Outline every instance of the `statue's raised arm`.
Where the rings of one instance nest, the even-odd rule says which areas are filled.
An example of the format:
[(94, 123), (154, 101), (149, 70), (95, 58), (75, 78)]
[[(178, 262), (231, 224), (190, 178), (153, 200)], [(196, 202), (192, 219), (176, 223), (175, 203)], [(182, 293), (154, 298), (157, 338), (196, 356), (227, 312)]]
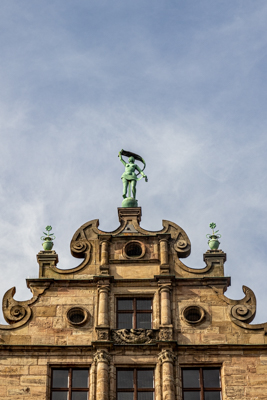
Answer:
[(118, 157), (119, 157), (121, 162), (122, 162), (124, 166), (126, 166), (126, 162), (124, 161), (122, 157), (122, 153), (124, 150), (123, 149), (119, 152)]
[[(122, 203), (122, 207), (137, 207), (138, 203), (136, 199), (136, 184), (139, 179), (145, 178), (146, 183), (148, 181), (147, 177), (143, 172), (146, 166), (145, 162), (142, 157), (136, 154), (122, 149), (119, 153), (120, 162), (121, 161), (125, 167), (125, 171), (121, 177), (123, 184), (123, 197), (124, 199)], [(136, 163), (135, 165), (135, 160), (141, 161), (144, 165), (142, 170)], [(129, 156), (128, 163), (123, 160), (122, 155)], [(138, 178), (138, 176), (140, 173), (142, 177)], [(136, 169), (138, 172), (138, 174), (135, 173)], [(128, 191), (128, 198), (127, 195), (127, 189)]]

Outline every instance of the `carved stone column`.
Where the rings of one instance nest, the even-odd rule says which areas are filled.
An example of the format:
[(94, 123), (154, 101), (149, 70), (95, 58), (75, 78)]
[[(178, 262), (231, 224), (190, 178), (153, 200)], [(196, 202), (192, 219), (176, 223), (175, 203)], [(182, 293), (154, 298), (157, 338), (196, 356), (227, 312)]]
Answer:
[(103, 240), (101, 243), (101, 259), (100, 270), (101, 274), (105, 274), (108, 275), (109, 273), (109, 241), (107, 240)]
[(90, 369), (90, 385), (89, 400), (96, 400), (96, 364), (97, 363), (93, 362)]
[(157, 363), (155, 370), (155, 399), (157, 400), (161, 400), (162, 396), (161, 395), (161, 374), (160, 367), (161, 369), (160, 363)]
[(97, 378), (96, 395), (96, 399), (99, 400), (108, 400), (109, 398), (109, 363), (111, 358), (109, 354), (105, 351), (101, 350), (98, 350), (95, 354), (94, 360), (96, 364), (97, 368)]
[(169, 271), (169, 267), (168, 252), (168, 241), (165, 237), (164, 239), (161, 239), (159, 243), (160, 243), (160, 264), (161, 262), (160, 269), (161, 273), (165, 274), (167, 273), (168, 275)]
[(116, 369), (113, 362), (111, 360), (110, 365), (110, 400), (116, 400)]
[(99, 293), (99, 298), (98, 317), (98, 326), (102, 326), (107, 327), (109, 326), (108, 309), (108, 301), (109, 285), (99, 285), (98, 289)]
[(175, 358), (174, 354), (172, 351), (168, 350), (162, 350), (158, 357), (160, 362), (161, 362), (162, 368), (161, 378), (162, 378), (161, 386), (162, 388), (162, 400), (175, 400), (175, 395), (174, 374), (173, 365)]
[(171, 323), (171, 313), (170, 294), (170, 285), (168, 284), (166, 285), (162, 285), (160, 289), (161, 299), (161, 326), (166, 325), (170, 325)]

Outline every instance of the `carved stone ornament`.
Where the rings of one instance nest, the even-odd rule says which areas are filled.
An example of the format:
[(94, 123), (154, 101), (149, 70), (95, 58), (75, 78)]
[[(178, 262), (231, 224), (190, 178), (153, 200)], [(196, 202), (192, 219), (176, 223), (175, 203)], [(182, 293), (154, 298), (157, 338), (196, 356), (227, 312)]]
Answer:
[(109, 330), (107, 329), (97, 329), (97, 340), (102, 341), (108, 341), (109, 339)]
[(191, 250), (191, 244), (185, 232), (179, 232), (179, 233), (176, 240), (174, 244), (174, 250), (178, 253), (179, 257), (186, 257), (190, 254)]
[(156, 334), (153, 330), (147, 329), (122, 329), (118, 330), (113, 330), (112, 333), (112, 339), (115, 343), (120, 344), (144, 344), (155, 343), (156, 341)]
[(46, 283), (38, 285), (38, 287), (30, 284), (30, 289), (33, 295), (32, 299), (25, 301), (18, 301), (14, 300), (13, 296), (14, 296), (16, 292), (16, 288), (14, 287), (8, 290), (5, 294), (3, 298), (2, 306), (4, 317), (7, 323), (11, 324), (10, 326), (4, 325), (0, 325), (0, 329), (5, 330), (15, 329), (16, 328), (22, 326), (28, 322), (31, 316), (32, 312), (30, 305), (34, 304), (37, 300), (41, 294), (43, 294), (46, 289), (50, 286), (50, 283)]
[(254, 292), (249, 288), (245, 286), (241, 286), (245, 295), (244, 299), (238, 300), (232, 300), (228, 298), (223, 294), (219, 293), (218, 289), (212, 286), (212, 288), (219, 298), (225, 302), (229, 305), (229, 311), (230, 317), (233, 323), (245, 329), (257, 331), (258, 330), (264, 330), (265, 335), (267, 332), (267, 323), (249, 325), (255, 317), (256, 311), (256, 298)]
[(162, 341), (166, 341), (173, 340), (173, 333), (172, 328), (160, 328), (159, 335), (159, 340)]
[(101, 350), (97, 350), (97, 351), (94, 356), (94, 360), (97, 365), (99, 362), (103, 362), (109, 364), (110, 360), (111, 360), (111, 356), (105, 351)]
[(174, 362), (176, 358), (173, 352), (169, 350), (162, 350), (160, 354), (158, 356), (159, 361), (162, 363), (166, 362), (170, 362), (172, 363)]

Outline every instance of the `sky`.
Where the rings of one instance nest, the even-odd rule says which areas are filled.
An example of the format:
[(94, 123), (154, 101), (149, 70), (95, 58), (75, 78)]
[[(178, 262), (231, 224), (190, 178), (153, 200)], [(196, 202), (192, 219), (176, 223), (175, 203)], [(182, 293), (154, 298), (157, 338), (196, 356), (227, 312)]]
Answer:
[(148, 230), (160, 230), (165, 219), (175, 222), (185, 230), (191, 240), (192, 254), (182, 262), (193, 268), (204, 268), (203, 255), (208, 248), (206, 234), (211, 232), (209, 224), (214, 221), (222, 236), (220, 248), (228, 254), (224, 274), (231, 277), (231, 286), (225, 294), (232, 299), (243, 299), (242, 284), (250, 287), (257, 296), (257, 314), (253, 323), (266, 322), (267, 282), (267, 150), (267, 67), (267, 4), (265, 0), (222, 0), (112, 0), (57, 0), (41, 2), (34, 0), (10, 0), (1, 4), (0, 27), (1, 60), (0, 65), (0, 225), (2, 233), (0, 243), (0, 298), (11, 287), (16, 286), (15, 300), (25, 300), (32, 297), (24, 279), (38, 277), (37, 253), (42, 249), (40, 237), (46, 225), (52, 225), (56, 237), (54, 249), (59, 255), (59, 268), (67, 269), (77, 266), (79, 261), (71, 256), (69, 246), (72, 236), (81, 225), (90, 220), (99, 218), (101, 230), (112, 231), (119, 226), (117, 211), (121, 204), (123, 166), (117, 157), (119, 150), (124, 149), (139, 154), (145, 159), (148, 183), (141, 179), (137, 186), (137, 198), (142, 210), (141, 226)]

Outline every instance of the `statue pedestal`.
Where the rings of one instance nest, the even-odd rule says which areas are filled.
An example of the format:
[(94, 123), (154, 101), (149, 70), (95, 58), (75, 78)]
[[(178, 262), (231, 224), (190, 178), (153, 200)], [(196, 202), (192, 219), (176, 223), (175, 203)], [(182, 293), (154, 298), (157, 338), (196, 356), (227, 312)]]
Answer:
[(138, 201), (135, 199), (131, 197), (127, 197), (129, 198), (125, 198), (122, 202), (122, 203), (121, 207), (125, 208), (127, 207), (131, 208), (138, 207)]

